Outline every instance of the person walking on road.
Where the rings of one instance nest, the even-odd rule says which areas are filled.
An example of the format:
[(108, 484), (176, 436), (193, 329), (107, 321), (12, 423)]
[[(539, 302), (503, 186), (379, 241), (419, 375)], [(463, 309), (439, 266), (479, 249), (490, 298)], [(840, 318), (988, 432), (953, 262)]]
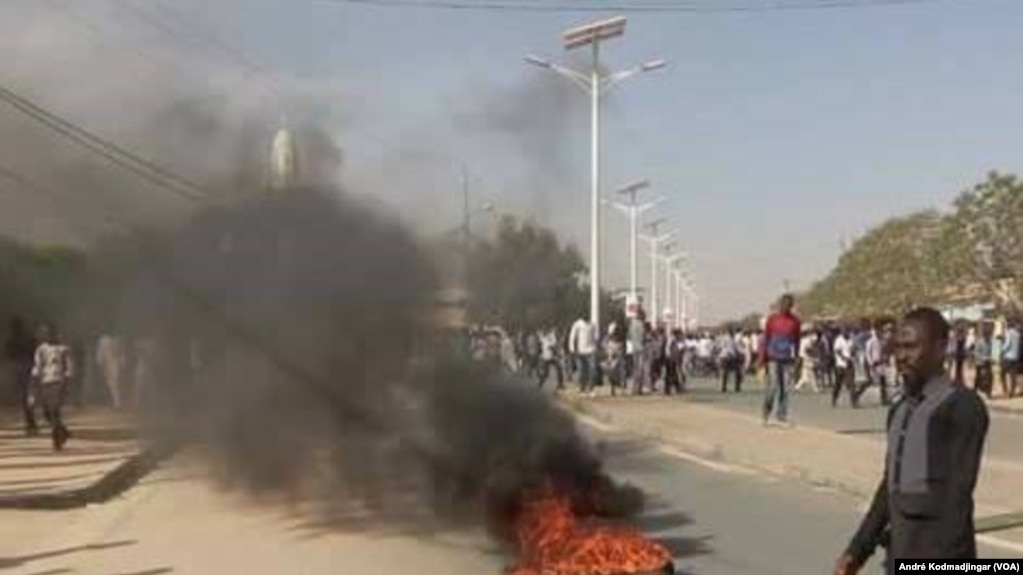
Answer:
[(611, 395), (615, 397), (620, 389), (624, 392), (626, 379), (626, 345), (627, 335), (624, 323), (620, 324), (616, 321), (610, 325), (604, 344), (604, 352), (605, 356), (603, 372), (607, 374)]
[(876, 328), (867, 344), (867, 354), (870, 383), (878, 385), (882, 405), (888, 406), (892, 403), (889, 394), (889, 385), (896, 380), (891, 373), (891, 369), (893, 346), (893, 331), (890, 324), (885, 324), (879, 333)]
[(949, 335), (949, 325), (936, 309), (919, 307), (906, 315), (896, 337), (896, 361), (904, 382), (904, 395), (889, 411), (887, 419), (888, 441), (885, 470), (870, 507), (851, 541), (835, 563), (834, 575), (855, 575), (880, 545), (887, 548), (886, 574), (894, 574), (894, 559), (972, 559), (977, 557), (974, 522), (974, 491), (981, 464), (983, 448), (989, 425), (987, 409), (975, 391), (954, 383), (945, 374), (944, 361)]
[(792, 311), (794, 300), (792, 295), (784, 294), (779, 301), (779, 311), (770, 316), (765, 325), (763, 344), (760, 351), (760, 364), (767, 369), (767, 381), (763, 409), (763, 424), (768, 425), (772, 411), (776, 411), (778, 421), (784, 425), (788, 425), (787, 387), (793, 379), (796, 360), (801, 333), (801, 321)]
[(814, 393), (819, 393), (820, 389), (819, 384), (817, 364), (817, 351), (816, 347), (818, 342), (817, 336), (812, 333), (807, 333), (801, 338), (799, 350), (798, 373), (798, 380), (794, 388), (795, 390), (801, 391), (805, 385), (810, 385)]
[(721, 372), (721, 393), (727, 393), (728, 382), (731, 375), (734, 375), (735, 380), (734, 389), (735, 393), (741, 393), (743, 378), (743, 371), (741, 351), (739, 347), (739, 343), (733, 330), (728, 330), (721, 333), (717, 341), (717, 345), (719, 352), (719, 360)]
[(645, 353), (646, 327), (642, 310), (640, 310), (635, 317), (629, 319), (627, 347), (629, 376), (631, 380), (633, 392), (637, 394), (642, 389), (646, 371)]
[(1020, 333), (1017, 318), (1012, 318), (1008, 321), (1003, 340), (1003, 346), (1001, 351), (1002, 367), (1000, 382), (1004, 393), (1007, 398), (1011, 398), (1016, 395), (1017, 387), (1017, 377), (1020, 365)]
[(597, 366), (597, 337), (596, 328), (587, 320), (580, 318), (572, 326), (569, 337), (569, 345), (570, 351), (575, 359), (579, 373), (579, 385), (580, 393), (585, 394), (591, 393), (595, 390)]
[(524, 347), (524, 355), (523, 360), (524, 370), (527, 377), (539, 377), (540, 372), (541, 354), (541, 347), (539, 334), (535, 331), (531, 331), (525, 336)]
[(673, 393), (682, 394), (685, 375), (682, 370), (683, 357), (685, 352), (684, 348), (685, 344), (683, 338), (681, 330), (677, 329), (668, 332), (668, 338), (666, 342), (666, 353), (664, 395), (671, 395)]
[(6, 355), (12, 372), (11, 374), (18, 398), (19, 405), (22, 411), (26, 435), (33, 436), (38, 434), (38, 427), (35, 416), (35, 392), (33, 384), (32, 373), (36, 343), (35, 339), (25, 322), (19, 317), (15, 317), (11, 321), (6, 348)]
[(831, 406), (836, 408), (843, 386), (848, 390), (850, 402), (853, 407), (858, 407), (858, 396), (855, 389), (856, 372), (855, 367), (856, 354), (854, 340), (848, 329), (843, 326), (834, 344), (834, 351), (836, 371), (835, 383), (832, 389)]
[(541, 333), (538, 340), (540, 347), (538, 382), (538, 387), (542, 389), (546, 383), (552, 369), (556, 370), (557, 384), (556, 390), (561, 391), (564, 387), (564, 374), (558, 351), (558, 337), (555, 329), (550, 329)]
[(953, 350), (952, 357), (952, 364), (953, 380), (960, 385), (965, 385), (965, 367), (968, 355), (967, 335), (965, 330), (961, 324), (955, 327), (953, 341), (950, 346)]
[(70, 434), (62, 419), (62, 407), (67, 387), (74, 374), (74, 367), (70, 347), (61, 343), (56, 328), (45, 324), (40, 330), (40, 338), (42, 342), (35, 351), (32, 372), (32, 376), (35, 382), (38, 400), (42, 406), (44, 415), (52, 430), (52, 441), (55, 450), (62, 450)]
[(976, 338), (973, 348), (973, 357), (975, 372), (974, 389), (982, 393), (990, 399), (992, 394), (993, 380), (993, 355), (994, 351), (992, 334), (993, 325), (986, 323), (981, 326), (980, 335)]

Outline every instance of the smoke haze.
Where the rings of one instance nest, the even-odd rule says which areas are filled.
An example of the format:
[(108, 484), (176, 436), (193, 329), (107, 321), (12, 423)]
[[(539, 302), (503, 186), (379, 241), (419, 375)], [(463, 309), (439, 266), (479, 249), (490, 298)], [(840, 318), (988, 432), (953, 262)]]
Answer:
[[(359, 502), (373, 518), (413, 519), (416, 525), (460, 519), (481, 523), (484, 503), (504, 511), (524, 489), (552, 479), (579, 493), (610, 493), (598, 456), (577, 431), (571, 418), (522, 382), (452, 357), (424, 315), (441, 280), (414, 231), (364, 198), (382, 199), (395, 205), (433, 189), (448, 195), (450, 182), (421, 177), (423, 142), (384, 157), (377, 177), (363, 178), (351, 193), (336, 190), (344, 157), (326, 127), (331, 112), (309, 104), (323, 87), (290, 81), (287, 98), (250, 86), (213, 60), (177, 65), (182, 50), (137, 27), (95, 37), (123, 17), (114, 2), (91, 7), (73, 3), (16, 1), (4, 6), (6, 17), (0, 21), (0, 48), (19, 55), (3, 85), (168, 170), (188, 176), (205, 194), (199, 201), (187, 199), (110, 164), (4, 105), (0, 106), (0, 143), (6, 151), (2, 164), (47, 190), (46, 195), (4, 178), (5, 215), (20, 214), (28, 230), (12, 218), (4, 226), (33, 240), (90, 245), (102, 280), (78, 302), (90, 328), (120, 333), (134, 341), (142, 366), (136, 390), (145, 408), (147, 432), (199, 447), (225, 487), (260, 496), (310, 503), (317, 512), (329, 513)], [(523, 160), (523, 185), (541, 193), (570, 179), (559, 141), (566, 134), (569, 87), (547, 83), (489, 97), (497, 112), (492, 123), (483, 111), (456, 120), (464, 129), (497, 135)], [(266, 154), (283, 109), (298, 142), (303, 180), (295, 190), (266, 194)], [(410, 220), (440, 219), (434, 210), (422, 209)], [(89, 81), (78, 85), (81, 70), (89, 70)], [(118, 45), (143, 46), (145, 50), (118, 50)], [(534, 209), (549, 205), (538, 195)], [(97, 43), (114, 43), (100, 53)], [(433, 207), (429, 193), (421, 206)]]

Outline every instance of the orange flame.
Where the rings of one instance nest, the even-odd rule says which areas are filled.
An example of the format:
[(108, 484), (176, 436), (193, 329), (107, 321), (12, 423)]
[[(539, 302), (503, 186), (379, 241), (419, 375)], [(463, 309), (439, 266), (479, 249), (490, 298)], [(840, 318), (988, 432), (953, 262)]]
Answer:
[(671, 553), (661, 545), (647, 538), (632, 528), (595, 523), (592, 519), (582, 521), (573, 514), (571, 499), (548, 488), (539, 496), (525, 500), (515, 524), (521, 558), (518, 564), (508, 569), (506, 575), (616, 575), (663, 572), (672, 561)]

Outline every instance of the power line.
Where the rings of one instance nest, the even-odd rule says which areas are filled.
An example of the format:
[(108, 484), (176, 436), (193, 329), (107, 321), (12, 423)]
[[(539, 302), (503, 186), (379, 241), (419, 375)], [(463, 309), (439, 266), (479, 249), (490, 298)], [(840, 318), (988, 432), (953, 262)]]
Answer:
[(39, 106), (4, 87), (0, 86), (0, 101), (5, 102), (23, 114), (46, 126), (59, 135), (73, 141), (119, 166), (156, 185), (192, 202), (204, 202), (208, 194), (197, 184), (134, 154), (115, 144), (91, 133), (77, 125)]
[(644, 2), (632, 4), (625, 2), (606, 4), (574, 4), (562, 2), (543, 3), (538, 0), (527, 0), (520, 2), (508, 0), (318, 0), (327, 3), (399, 8), (414, 8), (440, 10), (568, 13), (577, 12), (666, 13), (714, 14), (744, 12), (810, 11), (836, 9), (874, 8), (904, 5), (916, 5), (970, 1), (966, 0), (822, 0), (811, 2), (777, 1), (746, 4), (716, 5), (687, 2), (669, 3)]
[[(261, 82), (264, 94), (278, 104), (282, 101), (282, 91), (280, 85), (271, 75), (267, 69), (237, 49), (230, 46), (208, 29), (196, 27), (194, 23), (187, 22), (184, 16), (167, 6), (158, 2), (152, 2), (146, 6), (154, 7), (166, 17), (162, 18), (135, 5), (128, 0), (114, 0), (123, 10), (133, 15), (135, 19), (142, 22), (185, 45), (189, 45), (203, 54), (212, 62), (214, 57), (219, 55), (222, 63), (224, 56), (242, 71), (242, 80), (246, 81), (253, 77)], [(193, 30), (182, 30), (181, 23), (192, 26)], [(178, 22), (177, 26), (167, 21), (166, 15)]]
[[(93, 36), (105, 41), (106, 35), (104, 28), (91, 19), (84, 16), (80, 13), (70, 8), (68, 4), (59, 0), (44, 0), (44, 2), (50, 6), (51, 10), (62, 14), (67, 18), (75, 20), (79, 22), (89, 30)], [(158, 58), (148, 51), (121, 42), (121, 44), (126, 46), (132, 52), (148, 64), (155, 70), (160, 71), (165, 71), (165, 65), (160, 62)]]
[(24, 175), (7, 165), (0, 163), (0, 174), (8, 183), (9, 188), (18, 191), (30, 190), (47, 197), (58, 212), (58, 218), (62, 220), (84, 240), (95, 235), (121, 229), (113, 223), (112, 215), (108, 214), (102, 217), (102, 224), (95, 224), (85, 223), (85, 219), (80, 212), (76, 212), (69, 208), (63, 194)]

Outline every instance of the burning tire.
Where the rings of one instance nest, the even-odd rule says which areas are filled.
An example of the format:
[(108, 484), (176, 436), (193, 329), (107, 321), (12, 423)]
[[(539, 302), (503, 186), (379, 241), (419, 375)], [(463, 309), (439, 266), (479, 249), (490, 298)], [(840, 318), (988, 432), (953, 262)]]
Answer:
[(642, 535), (638, 530), (619, 524), (613, 524), (590, 517), (577, 517), (568, 496), (549, 491), (526, 499), (515, 521), (520, 557), (519, 562), (507, 571), (507, 575), (675, 575), (671, 554), (664, 546)]

